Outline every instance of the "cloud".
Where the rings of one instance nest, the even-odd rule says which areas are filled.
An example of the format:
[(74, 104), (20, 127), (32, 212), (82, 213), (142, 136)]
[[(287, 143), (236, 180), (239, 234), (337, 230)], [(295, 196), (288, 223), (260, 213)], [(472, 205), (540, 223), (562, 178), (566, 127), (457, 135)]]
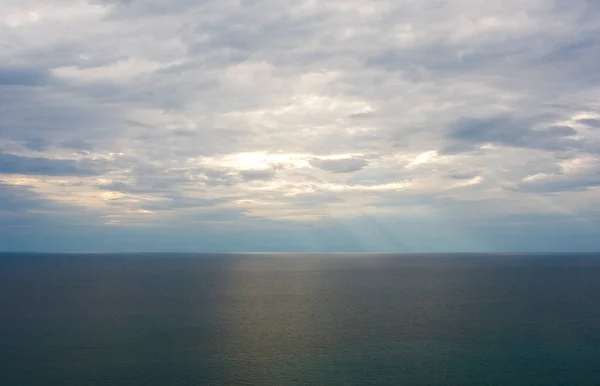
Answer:
[(599, 128), (600, 126), (600, 119), (590, 118), (584, 118), (586, 119), (581, 119), (577, 121), (579, 122), (589, 126), (596, 128)]
[(310, 160), (310, 164), (314, 167), (322, 169), (328, 171), (332, 173), (349, 173), (357, 171), (362, 169), (368, 165), (369, 161), (361, 158), (349, 157), (350, 158), (332, 159), (321, 159), (317, 158)]
[(267, 169), (265, 170), (244, 170), (240, 171), (241, 177), (246, 181), (263, 181), (272, 179), (275, 175), (275, 171)]
[(220, 199), (192, 199), (175, 195), (164, 200), (152, 201), (140, 205), (142, 210), (157, 211), (172, 211), (176, 209), (188, 209), (213, 207), (214, 206), (226, 202), (226, 200)]
[(61, 143), (60, 144), (61, 147), (68, 149), (72, 149), (84, 151), (87, 150), (92, 150), (93, 146), (85, 141), (79, 138), (73, 138), (75, 139), (68, 140)]
[(449, 177), (453, 179), (462, 180), (469, 180), (473, 178), (477, 177), (477, 173), (472, 171), (453, 171), (449, 173)]
[(367, 212), (380, 217), (438, 218), (440, 230), (445, 216), (497, 226), (513, 216), (552, 211), (559, 206), (568, 215), (589, 213), (597, 206), (595, 160), (600, 153), (598, 51), (600, 6), (590, 0), (561, 1), (509, 0), (499, 3), (470, 0), (385, 0), (374, 2), (351, 0), (281, 2), (273, 0), (241, 1), (81, 1), (50, 5), (40, 0), (7, 0), (0, 5), (0, 29), (4, 38), (0, 53), (0, 179), (14, 201), (20, 194), (33, 209), (35, 202), (59, 204), (55, 218), (96, 222), (95, 231), (111, 226), (205, 230), (213, 221), (259, 232), (274, 223), (283, 231), (304, 224), (309, 228), (341, 219), (349, 224)]
[(522, 181), (517, 184), (515, 188), (520, 191), (539, 193), (544, 193), (567, 192), (577, 190), (585, 190), (600, 186), (600, 158), (589, 157), (567, 159), (559, 162), (556, 172), (552, 173), (538, 173), (527, 176)]
[(28, 149), (33, 150), (38, 152), (42, 152), (48, 149), (49, 145), (50, 144), (46, 141), (42, 139), (36, 138), (34, 138), (27, 141), (26, 141), (25, 145)]
[(527, 181), (521, 184), (518, 189), (525, 192), (540, 193), (548, 193), (561, 192), (585, 189), (592, 187), (600, 186), (600, 175), (592, 175), (581, 178), (563, 178), (559, 177), (555, 178), (549, 178), (544, 181), (540, 180), (536, 181)]
[(0, 212), (25, 212), (37, 209), (47, 208), (51, 205), (40, 196), (31, 191), (27, 186), (16, 186), (0, 183)]
[(557, 151), (581, 147), (581, 141), (571, 138), (578, 133), (572, 127), (566, 126), (545, 125), (536, 129), (535, 125), (540, 123), (533, 119), (517, 119), (505, 116), (481, 119), (473, 118), (461, 119), (453, 123), (448, 130), (449, 143), (442, 150), (448, 152), (467, 150), (472, 150), (486, 144), (549, 150)]
[(0, 86), (38, 86), (42, 85), (47, 81), (48, 77), (46, 73), (35, 68), (19, 67), (0, 67)]
[[(96, 165), (85, 162), (79, 163), (72, 160), (63, 160), (33, 157), (25, 157), (12, 154), (0, 153), (0, 174), (44, 175), (49, 176), (88, 176), (99, 175), (101, 172)], [(96, 169), (92, 168), (96, 166)]]

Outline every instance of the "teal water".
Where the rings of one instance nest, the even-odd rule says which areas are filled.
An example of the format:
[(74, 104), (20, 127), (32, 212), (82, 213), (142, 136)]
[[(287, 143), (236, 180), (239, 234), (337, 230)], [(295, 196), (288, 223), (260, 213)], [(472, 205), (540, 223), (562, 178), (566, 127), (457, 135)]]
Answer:
[(0, 385), (341, 385), (600, 385), (600, 255), (282, 255), (18, 255), (0, 254)]

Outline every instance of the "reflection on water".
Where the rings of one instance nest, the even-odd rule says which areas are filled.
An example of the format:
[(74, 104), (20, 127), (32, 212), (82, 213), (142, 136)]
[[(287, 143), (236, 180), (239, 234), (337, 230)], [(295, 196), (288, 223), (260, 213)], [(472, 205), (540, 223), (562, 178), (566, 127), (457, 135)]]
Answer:
[(3, 256), (0, 261), (0, 385), (68, 385), (331, 384), (441, 384), (446, 385), (515, 384), (594, 384), (600, 377), (595, 361), (600, 357), (600, 308), (596, 306), (600, 293), (600, 258), (577, 256), (516, 256), (270, 255), (186, 256), (182, 255), (72, 256)]

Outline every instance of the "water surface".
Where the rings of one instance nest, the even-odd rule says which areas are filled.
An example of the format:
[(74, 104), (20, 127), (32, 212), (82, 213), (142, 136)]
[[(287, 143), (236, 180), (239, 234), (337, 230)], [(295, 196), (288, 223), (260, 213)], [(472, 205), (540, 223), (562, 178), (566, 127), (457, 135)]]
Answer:
[(317, 385), (599, 385), (600, 379), (600, 255), (280, 255), (276, 254), (228, 255), (12, 255), (0, 255), (0, 385), (7, 385)]

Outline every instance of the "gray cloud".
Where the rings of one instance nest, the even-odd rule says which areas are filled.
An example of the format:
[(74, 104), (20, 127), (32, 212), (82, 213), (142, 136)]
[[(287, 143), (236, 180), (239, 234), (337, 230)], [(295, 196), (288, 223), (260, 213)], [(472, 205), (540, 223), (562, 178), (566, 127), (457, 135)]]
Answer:
[(92, 144), (89, 143), (79, 138), (73, 138), (75, 139), (68, 140), (61, 143), (60, 144), (61, 147), (68, 149), (74, 149), (83, 151), (88, 150), (92, 150), (93, 148)]
[(547, 181), (526, 183), (520, 184), (515, 190), (524, 192), (535, 193), (546, 193), (565, 192), (577, 190), (584, 190), (593, 187), (600, 186), (600, 175), (595, 176), (590, 176), (576, 179), (568, 178), (558, 178)]
[(27, 141), (26, 140), (25, 146), (29, 149), (39, 152), (43, 152), (43, 151), (47, 150), (50, 145), (47, 141), (39, 138), (34, 138)]
[(146, 202), (140, 205), (140, 209), (155, 211), (171, 211), (181, 209), (189, 209), (206, 208), (227, 202), (227, 200), (221, 199), (192, 199), (179, 195), (175, 195), (160, 201), (150, 202)]
[[(36, 175), (59, 176), (92, 176), (102, 174), (97, 166), (87, 162), (80, 163), (72, 160), (62, 160), (34, 157), (25, 157), (12, 154), (0, 153), (0, 174), (13, 174)], [(92, 167), (96, 166), (96, 170)]]
[(310, 161), (311, 166), (328, 171), (332, 173), (349, 173), (357, 171), (362, 169), (368, 165), (369, 161), (365, 159), (352, 157), (353, 158), (331, 159), (323, 159), (315, 158)]
[(31, 210), (47, 209), (56, 206), (31, 190), (30, 187), (9, 185), (0, 183), (0, 212), (12, 212), (14, 213), (27, 212)]
[(545, 175), (541, 178), (539, 178), (523, 181), (516, 185), (513, 189), (521, 192), (540, 193), (547, 193), (564, 192), (584, 190), (600, 186), (600, 168), (594, 168), (586, 171), (575, 173), (567, 173), (560, 171), (557, 173)]
[(284, 201), (293, 205), (294, 208), (298, 208), (302, 209), (309, 208), (317, 206), (325, 205), (325, 214), (329, 214), (332, 210), (326, 207), (332, 204), (341, 204), (345, 202), (344, 199), (332, 194), (318, 191), (313, 193), (306, 193), (288, 197), (285, 198)]
[[(121, 181), (116, 180), (109, 183), (104, 183), (97, 186), (99, 189), (120, 192), (130, 194), (153, 194), (160, 197), (165, 197), (175, 200), (184, 200), (186, 196), (182, 196), (180, 191), (184, 188), (194, 190), (203, 187), (208, 188), (231, 187), (239, 183), (240, 179), (233, 170), (225, 168), (183, 168), (181, 167), (172, 169), (164, 165), (153, 165), (149, 164), (133, 165), (124, 162), (122, 166), (130, 169), (129, 174), (123, 176)], [(256, 177), (261, 177), (260, 172)]]
[(275, 170), (271, 169), (267, 169), (263, 170), (244, 170), (240, 171), (241, 177), (246, 181), (262, 181), (269, 180), (275, 177)]
[(478, 173), (475, 171), (453, 171), (449, 173), (449, 177), (453, 179), (461, 180), (470, 179), (477, 177)]
[(201, 169), (197, 171), (200, 173), (202, 182), (208, 186), (231, 186), (235, 184), (235, 177), (230, 170), (224, 169)]
[(47, 73), (34, 68), (24, 67), (0, 67), (0, 87), (5, 86), (39, 86), (45, 84), (47, 80)]
[(600, 128), (600, 119), (581, 119), (577, 121), (579, 122), (595, 128)]
[(572, 128), (567, 126), (547, 126), (537, 130), (533, 127), (537, 121), (533, 119), (519, 119), (504, 116), (482, 119), (476, 118), (461, 119), (453, 123), (448, 130), (448, 138), (450, 142), (441, 149), (449, 153), (466, 150), (470, 150), (487, 143), (506, 146), (551, 150), (566, 150), (583, 146), (580, 141), (568, 137), (575, 135), (576, 131)]

